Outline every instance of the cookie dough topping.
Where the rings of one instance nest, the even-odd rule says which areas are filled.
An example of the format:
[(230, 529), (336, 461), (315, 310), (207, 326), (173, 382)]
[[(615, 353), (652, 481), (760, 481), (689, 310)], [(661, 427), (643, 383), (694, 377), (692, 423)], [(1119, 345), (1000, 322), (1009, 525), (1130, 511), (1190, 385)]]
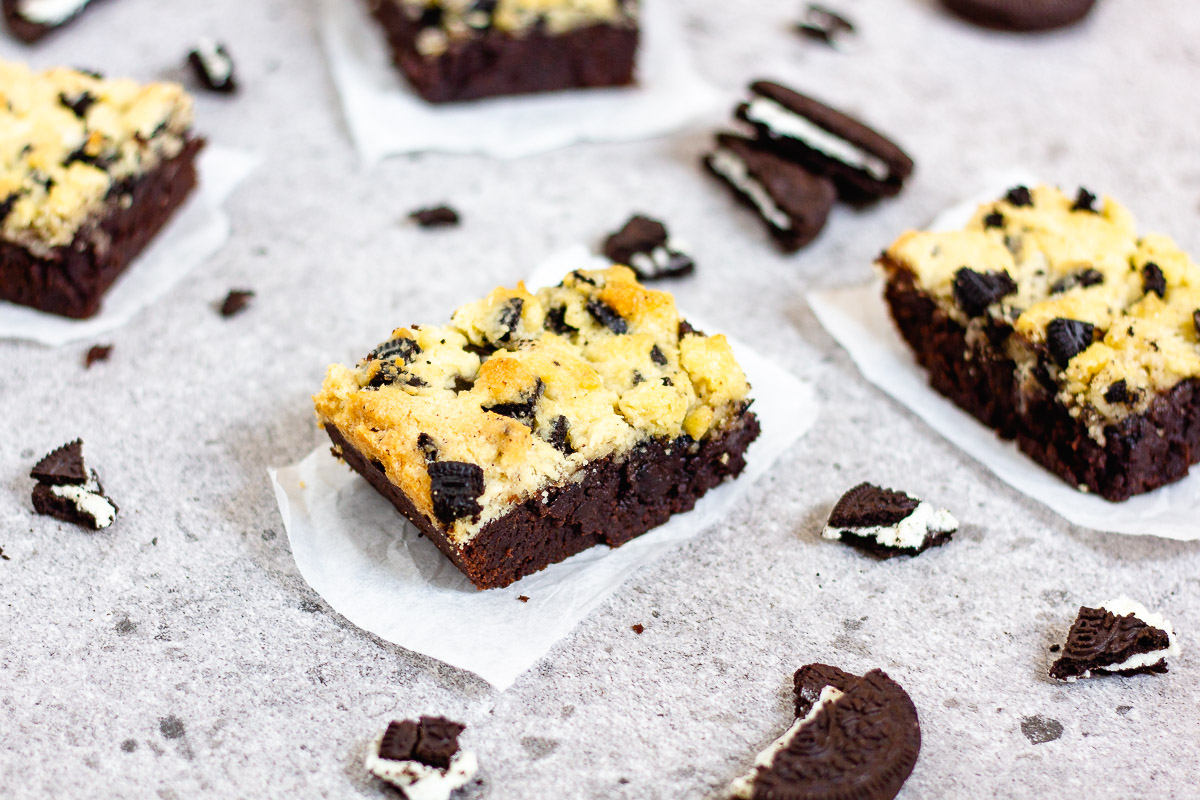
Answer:
[(194, 116), (191, 99), (178, 85), (165, 83), (138, 84), (129, 80), (107, 80), (66, 68), (36, 73), (20, 63), (0, 62), (0, 191), (0, 234), (40, 255), (71, 242), (78, 231), (115, 196), (126, 191), (126, 183), (182, 151)]
[(496, 290), (483, 299), (460, 307), (447, 325), (400, 328), (356, 366), (330, 366), (322, 391), (314, 399), (321, 422), (334, 425), (358, 451), (382, 465), (392, 483), (402, 488), (426, 517), (450, 526), (449, 538), (465, 543), (489, 522), (550, 486), (581, 479), (589, 463), (610, 457), (619, 461), (640, 444), (654, 439), (689, 451), (732, 427), (747, 407), (749, 387), (725, 337), (699, 334), (682, 322), (670, 295), (643, 287), (626, 266), (569, 273), (560, 285), (531, 293), (523, 286)]
[(472, 780), (478, 771), (476, 755), (459, 749), (458, 737), (466, 726), (441, 717), (422, 716), (419, 720), (393, 721), (368, 749), (365, 766), (369, 772), (399, 788), (407, 800), (445, 800)]
[[(1200, 378), (1200, 331), (1193, 318), (1200, 305), (1200, 267), (1168, 238), (1157, 234), (1139, 235), (1130, 212), (1110, 197), (1098, 198), (1085, 188), (1072, 196), (1049, 186), (1014, 187), (997, 201), (981, 205), (965, 228), (956, 231), (904, 233), (884, 254), (888, 268), (910, 271), (919, 287), (932, 296), (945, 313), (968, 329), (968, 336), (986, 334), (1014, 359), (1023, 392), (1038, 393), (1048, 384), (1071, 415), (1086, 421), (1091, 437), (1103, 444), (1105, 427), (1146, 409), (1156, 396), (1189, 379)], [(1106, 398), (1110, 387), (1122, 380), (1129, 391), (1116, 401)]]
[(1055, 679), (1070, 682), (1095, 675), (1136, 675), (1168, 672), (1167, 658), (1178, 658), (1180, 651), (1172, 625), (1160, 614), (1150, 612), (1141, 604), (1123, 596), (1094, 608), (1081, 607), (1077, 618), (1071, 628), (1061, 656), (1051, 667), (1050, 674)]

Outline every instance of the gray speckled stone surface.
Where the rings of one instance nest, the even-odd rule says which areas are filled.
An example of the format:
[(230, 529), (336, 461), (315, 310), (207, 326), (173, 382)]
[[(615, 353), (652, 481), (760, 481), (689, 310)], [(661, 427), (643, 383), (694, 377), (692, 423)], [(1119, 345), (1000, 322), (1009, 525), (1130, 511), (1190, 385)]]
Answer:
[[(750, 77), (776, 75), (861, 113), (900, 140), (919, 162), (915, 178), (900, 199), (867, 211), (836, 210), (822, 239), (794, 259), (777, 256), (756, 223), (701, 173), (696, 160), (718, 118), (690, 133), (634, 145), (580, 147), (511, 163), (435, 155), (395, 159), (365, 171), (351, 152), (307, 3), (279, 0), (180, 2), (113, 0), (34, 50), (3, 41), (0, 54), (150, 78), (174, 71), (193, 37), (210, 32), (230, 43), (245, 89), (236, 99), (200, 98), (200, 127), (216, 142), (258, 150), (268, 161), (229, 201), (235, 232), (224, 250), (108, 341), (113, 358), (84, 372), (85, 344), (57, 349), (0, 341), (0, 548), (0, 795), (12, 797), (388, 797), (360, 768), (364, 744), (392, 717), (439, 712), (470, 724), (463, 741), (479, 753), (484, 779), (472, 798), (715, 798), (790, 721), (790, 673), (816, 659), (857, 671), (880, 666), (909, 689), (924, 722), (923, 754), (901, 797), (1195, 797), (1199, 768), (1200, 544), (1104, 535), (1073, 527), (1004, 486), (859, 377), (801, 300), (806, 288), (864, 281), (870, 259), (897, 234), (976, 186), (981, 170), (1018, 163), (1071, 187), (1080, 182), (1122, 197), (1146, 223), (1200, 253), (1200, 44), (1200, 13), (1188, 0), (1101, 1), (1089, 22), (1071, 31), (1029, 38), (982, 33), (943, 15), (932, 0), (841, 0), (862, 31), (842, 54), (791, 35), (794, 0), (682, 2), (703, 70), (734, 99)], [(320, 441), (308, 403), (329, 361), (355, 358), (396, 324), (444, 317), (460, 301), (521, 277), (536, 260), (563, 244), (596, 240), (636, 208), (658, 213), (694, 245), (700, 271), (675, 289), (683, 306), (750, 341), (820, 388), (824, 418), (725, 521), (639, 574), (508, 691), (365, 635), (332, 612), (300, 579), (290, 554), (264, 468), (296, 460)], [(1173, 619), (1185, 650), (1167, 676), (1054, 685), (1044, 673), (1079, 604), (1128, 593)], [(842, 490), (863, 478), (902, 487), (952, 507), (965, 526), (953, 543), (916, 559), (877, 563), (818, 537), (823, 517)], [(97, 536), (31, 514), (29, 469), (38, 456), (76, 435), (122, 510), (117, 526)], [(466, 218), (461, 229), (426, 233), (401, 222), (411, 208), (448, 199)], [(259, 291), (247, 313), (225, 321), (212, 308), (232, 285)]]

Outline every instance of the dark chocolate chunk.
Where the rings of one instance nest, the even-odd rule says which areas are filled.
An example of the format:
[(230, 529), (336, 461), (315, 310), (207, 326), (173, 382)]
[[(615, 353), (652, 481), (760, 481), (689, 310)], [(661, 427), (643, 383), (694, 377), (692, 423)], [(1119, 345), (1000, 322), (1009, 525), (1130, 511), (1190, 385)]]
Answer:
[(983, 27), (1014, 32), (1027, 32), (1047, 30), (1073, 24), (1083, 19), (1093, 7), (1095, 0), (942, 0), (944, 6), (966, 20)]
[(448, 461), (440, 461), (427, 465), (431, 483), (431, 497), (435, 515), (443, 524), (452, 524), (455, 520), (466, 517), (476, 518), (483, 509), (477, 501), (484, 491), (484, 476), (482, 468), (477, 465), (464, 462)]
[(622, 317), (609, 305), (597, 299), (588, 299), (586, 307), (591, 316), (600, 324), (617, 334), (624, 334), (628, 332), (628, 325), (626, 320)]
[(382, 343), (370, 352), (364, 360), (369, 361), (376, 360), (393, 361), (397, 358), (401, 359), (405, 364), (410, 364), (415, 357), (423, 351), (415, 340), (402, 336)]
[(523, 298), (509, 298), (501, 308), (498, 320), (498, 324), (504, 331), (498, 341), (506, 343), (510, 341), (515, 333), (520, 323), (524, 302)]
[(223, 317), (228, 318), (233, 316), (243, 311), (249, 304), (251, 300), (255, 295), (254, 291), (250, 290), (232, 289), (228, 294), (220, 306), (220, 312)]
[(1081, 607), (1077, 617), (1069, 632), (1062, 656), (1051, 666), (1050, 675), (1057, 680), (1084, 677), (1086, 673), (1131, 675), (1168, 672), (1165, 658), (1144, 667), (1111, 671), (1105, 668), (1120, 665), (1134, 656), (1168, 650), (1171, 643), (1167, 632), (1149, 625), (1134, 614), (1117, 616), (1103, 608)]
[(864, 481), (845, 493), (835, 506), (830, 515), (828, 525), (837, 528), (857, 528), (894, 525), (909, 516), (919, 506), (919, 500), (911, 497), (905, 493), (881, 488)]
[(568, 441), (568, 435), (570, 426), (569, 421), (565, 416), (560, 415), (555, 418), (546, 440), (558, 450), (565, 455), (569, 455), (574, 451)]
[(210, 91), (227, 94), (236, 92), (238, 86), (235, 74), (235, 63), (224, 44), (210, 40), (201, 40), (188, 54), (187, 61), (199, 83)]
[(1109, 386), (1104, 395), (1104, 399), (1110, 404), (1123, 403), (1128, 402), (1131, 398), (1127, 383), (1124, 379), (1120, 379)]
[(100, 361), (107, 361), (113, 349), (113, 345), (95, 345), (88, 350), (85, 357), (85, 368), (90, 369), (92, 365)]
[(998, 211), (994, 210), (983, 219), (985, 228), (1002, 228), (1005, 223), (1005, 217)]
[(953, 294), (960, 308), (970, 317), (978, 317), (985, 313), (989, 306), (1004, 297), (1017, 291), (1017, 286), (1006, 271), (980, 273), (968, 267), (962, 267), (956, 272), (953, 285)]
[(658, 346), (655, 345), (651, 347), (650, 356), (651, 361), (657, 365), (664, 366), (668, 365), (668, 359)]
[(59, 100), (61, 104), (72, 111), (78, 118), (83, 119), (86, 115), (87, 111), (98, 99), (89, 92), (85, 90), (73, 97), (69, 97), (64, 94), (59, 94)]
[(671, 277), (681, 277), (694, 271), (694, 262), (689, 256), (671, 247), (668, 231), (661, 222), (642, 215), (635, 215), (617, 232), (608, 237), (603, 248), (604, 255), (614, 262), (630, 266), (642, 281)]
[(440, 769), (447, 769), (452, 758), (459, 750), (458, 737), (465, 728), (464, 725), (442, 717), (421, 716), (418, 728), (418, 738), (412, 752), (413, 758), (423, 764)]
[(413, 751), (417, 744), (419, 737), (419, 726), (417, 722), (410, 720), (392, 721), (388, 726), (381, 741), (379, 749), (379, 758), (394, 761), (406, 761), (413, 760)]
[(534, 388), (528, 396), (517, 402), (502, 403), (487, 407), (483, 407), (483, 410), (511, 418), (531, 428), (534, 424), (536, 415), (536, 406), (545, 388), (544, 382), (539, 377)]
[(559, 306), (550, 309), (545, 316), (544, 328), (558, 335), (565, 336), (577, 330), (565, 322), (566, 306)]
[(82, 455), (82, 441), (77, 439), (56, 449), (45, 456), (34, 466), (30, 474), (35, 480), (48, 485), (82, 485), (89, 479)]
[(1088, 287), (1104, 283), (1104, 274), (1093, 268), (1087, 269), (1065, 276), (1054, 283), (1050, 290), (1051, 294), (1062, 293), (1077, 286)]
[(1047, 345), (1058, 366), (1065, 368), (1072, 358), (1089, 347), (1093, 343), (1095, 327), (1089, 323), (1072, 319), (1056, 318), (1047, 325), (1046, 336)]
[(1095, 202), (1098, 198), (1085, 188), (1080, 186), (1078, 193), (1071, 210), (1074, 211), (1082, 211), (1096, 213)]
[(1167, 286), (1165, 277), (1159, 266), (1153, 262), (1147, 262), (1143, 268), (1142, 272), (1143, 278), (1143, 289), (1145, 294), (1155, 293), (1161, 298), (1165, 298), (1165, 295)]
[(435, 207), (423, 208), (410, 213), (409, 217), (415, 221), (422, 228), (457, 226), (461, 220), (458, 214), (453, 208), (445, 205)]
[(916, 709), (905, 690), (880, 670), (872, 670), (860, 678), (826, 665), (813, 664), (802, 668), (795, 674), (797, 717), (803, 719), (811, 713), (825, 687), (836, 689), (841, 695), (819, 707), (812, 718), (801, 724), (764, 765), (758, 766), (748, 777), (754, 798), (821, 800), (890, 800), (896, 796), (914, 768), (920, 751), (921, 733)]
[(1012, 205), (1018, 207), (1029, 206), (1033, 206), (1033, 198), (1031, 192), (1027, 187), (1022, 185), (1011, 188), (1006, 194), (1005, 199)]

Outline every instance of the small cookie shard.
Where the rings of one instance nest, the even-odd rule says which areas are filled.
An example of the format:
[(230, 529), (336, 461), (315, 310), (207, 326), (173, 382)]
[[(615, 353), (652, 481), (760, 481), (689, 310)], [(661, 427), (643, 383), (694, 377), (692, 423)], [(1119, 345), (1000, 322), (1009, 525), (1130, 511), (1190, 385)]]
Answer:
[(113, 349), (113, 345), (94, 345), (86, 352), (84, 364), (86, 369), (90, 369), (95, 363), (102, 361), (107, 361), (110, 356)]
[(1014, 32), (1029, 32), (1047, 30), (1066, 26), (1081, 21), (1091, 10), (1096, 0), (942, 0), (944, 6), (966, 20), (983, 27)]
[(410, 213), (409, 217), (421, 227), (426, 228), (457, 226), (460, 222), (460, 217), (456, 210), (446, 205), (419, 209)]
[(834, 46), (841, 35), (853, 33), (855, 29), (854, 25), (844, 16), (826, 7), (811, 2), (807, 7), (803, 19), (795, 26), (798, 32), (807, 37)]
[(17, 38), (27, 43), (35, 42), (56, 29), (68, 24), (81, 14), (95, 0), (3, 0), (2, 7), (4, 16), (10, 32)]
[(885, 558), (901, 555), (918, 555), (931, 547), (945, 544), (958, 529), (957, 520), (945, 509), (939, 509), (906, 493), (881, 488), (865, 482), (848, 491), (837, 503), (822, 534), (823, 538), (843, 541), (855, 547)]
[(718, 134), (716, 148), (704, 157), (704, 163), (711, 172), (726, 183), (745, 204), (756, 210), (781, 248), (786, 252), (795, 252), (816, 238), (823, 228), (836, 197), (833, 183), (769, 151), (759, 144), (733, 134)]
[(45, 456), (32, 468), (30, 476), (39, 482), (48, 485), (82, 485), (88, 480), (88, 474), (82, 457), (82, 441), (77, 439), (56, 449)]
[(232, 289), (228, 294), (222, 303), (219, 310), (222, 317), (228, 318), (236, 315), (244, 310), (255, 296), (255, 292), (251, 290), (246, 290)]
[(1167, 673), (1167, 657), (1179, 657), (1180, 650), (1171, 625), (1162, 615), (1150, 612), (1142, 605), (1125, 596), (1095, 608), (1081, 607), (1062, 649), (1062, 655), (1051, 667), (1049, 675), (1057, 680), (1070, 682), (1095, 675), (1131, 675)]
[(803, 667), (794, 675), (797, 719), (791, 728), (756, 759), (753, 770), (731, 783), (730, 796), (750, 800), (762, 798), (803, 798), (807, 800), (842, 800), (850, 797), (865, 800), (889, 800), (895, 797), (914, 768), (920, 749), (920, 729), (916, 709), (906, 692), (883, 672), (875, 669), (860, 678), (828, 665), (814, 664)]
[(643, 215), (634, 215), (620, 230), (607, 238), (603, 248), (604, 255), (615, 263), (630, 266), (642, 281), (684, 276), (693, 273), (695, 265), (693, 259), (684, 252), (681, 244), (671, 238), (664, 224)]
[(914, 167), (913, 161), (898, 145), (863, 123), (812, 98), (773, 82), (759, 80), (750, 85), (753, 98), (737, 107), (736, 116), (756, 128), (761, 143), (782, 157), (833, 180), (842, 199), (855, 203), (863, 203), (898, 194)]
[(466, 785), (478, 771), (477, 759), (473, 753), (460, 750), (457, 739), (466, 726), (441, 717), (422, 716), (419, 721), (393, 721), (369, 748), (365, 763), (367, 771), (399, 788), (408, 800), (446, 800), (456, 790)]
[(227, 94), (236, 92), (238, 87), (235, 74), (235, 64), (225, 45), (207, 37), (198, 41), (193, 49), (189, 52), (187, 60), (199, 82), (210, 91)]

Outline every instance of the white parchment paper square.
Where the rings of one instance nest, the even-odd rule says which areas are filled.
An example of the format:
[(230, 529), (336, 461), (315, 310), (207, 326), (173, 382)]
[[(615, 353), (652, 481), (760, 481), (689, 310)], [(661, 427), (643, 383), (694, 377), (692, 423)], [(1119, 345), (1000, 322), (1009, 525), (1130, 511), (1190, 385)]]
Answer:
[[(757, 478), (815, 422), (819, 407), (812, 388), (740, 342), (730, 341), (749, 379), (762, 434), (748, 449), (745, 473), (707, 493), (691, 512), (674, 516), (668, 523), (614, 550), (600, 545), (501, 589), (478, 591), (445, 557), (364, 480), (331, 455), (328, 443), (319, 446), (298, 464), (269, 471), (296, 563), (304, 579), (338, 612), (358, 626), (396, 644), (473, 672), (502, 691), (638, 570), (726, 515)], [(550, 274), (556, 284), (568, 270), (595, 266), (581, 247), (550, 259), (533, 277)]]
[(501, 158), (515, 158), (560, 148), (574, 143), (628, 141), (661, 136), (684, 127), (720, 105), (720, 95), (694, 68), (672, 0), (643, 0), (642, 33), (635, 87), (594, 89), (497, 98), (454, 104), (429, 104), (416, 95), (393, 64), (381, 28), (370, 15), (363, 0), (320, 0), (320, 32), (350, 131), (361, 156), (370, 164), (388, 155), (424, 151), (481, 154)]
[(223, 202), (258, 163), (258, 157), (244, 152), (209, 144), (198, 156), (198, 187), (167, 225), (129, 266), (103, 298), (101, 309), (93, 318), (79, 320), (58, 316), (27, 307), (0, 301), (0, 338), (29, 340), (52, 346), (95, 337), (125, 324), (138, 312), (163, 296), (191, 270), (214, 254), (230, 236), (230, 222), (222, 207)]
[[(825, 329), (844, 347), (866, 378), (914, 412), (933, 428), (1018, 491), (1046, 505), (1072, 523), (1106, 532), (1139, 535), (1153, 535), (1180, 540), (1200, 540), (1200, 470), (1172, 485), (1117, 503), (1075, 489), (1020, 452), (1014, 442), (1001, 440), (991, 430), (930, 387), (924, 370), (920, 368), (893, 324), (884, 301), (882, 280), (869, 285), (808, 293), (808, 303)], [(942, 213), (929, 228), (933, 230), (951, 230), (963, 226), (979, 204), (1002, 196), (1009, 187), (1019, 184), (1035, 185), (1039, 182), (1022, 172), (1014, 172), (991, 189)]]

